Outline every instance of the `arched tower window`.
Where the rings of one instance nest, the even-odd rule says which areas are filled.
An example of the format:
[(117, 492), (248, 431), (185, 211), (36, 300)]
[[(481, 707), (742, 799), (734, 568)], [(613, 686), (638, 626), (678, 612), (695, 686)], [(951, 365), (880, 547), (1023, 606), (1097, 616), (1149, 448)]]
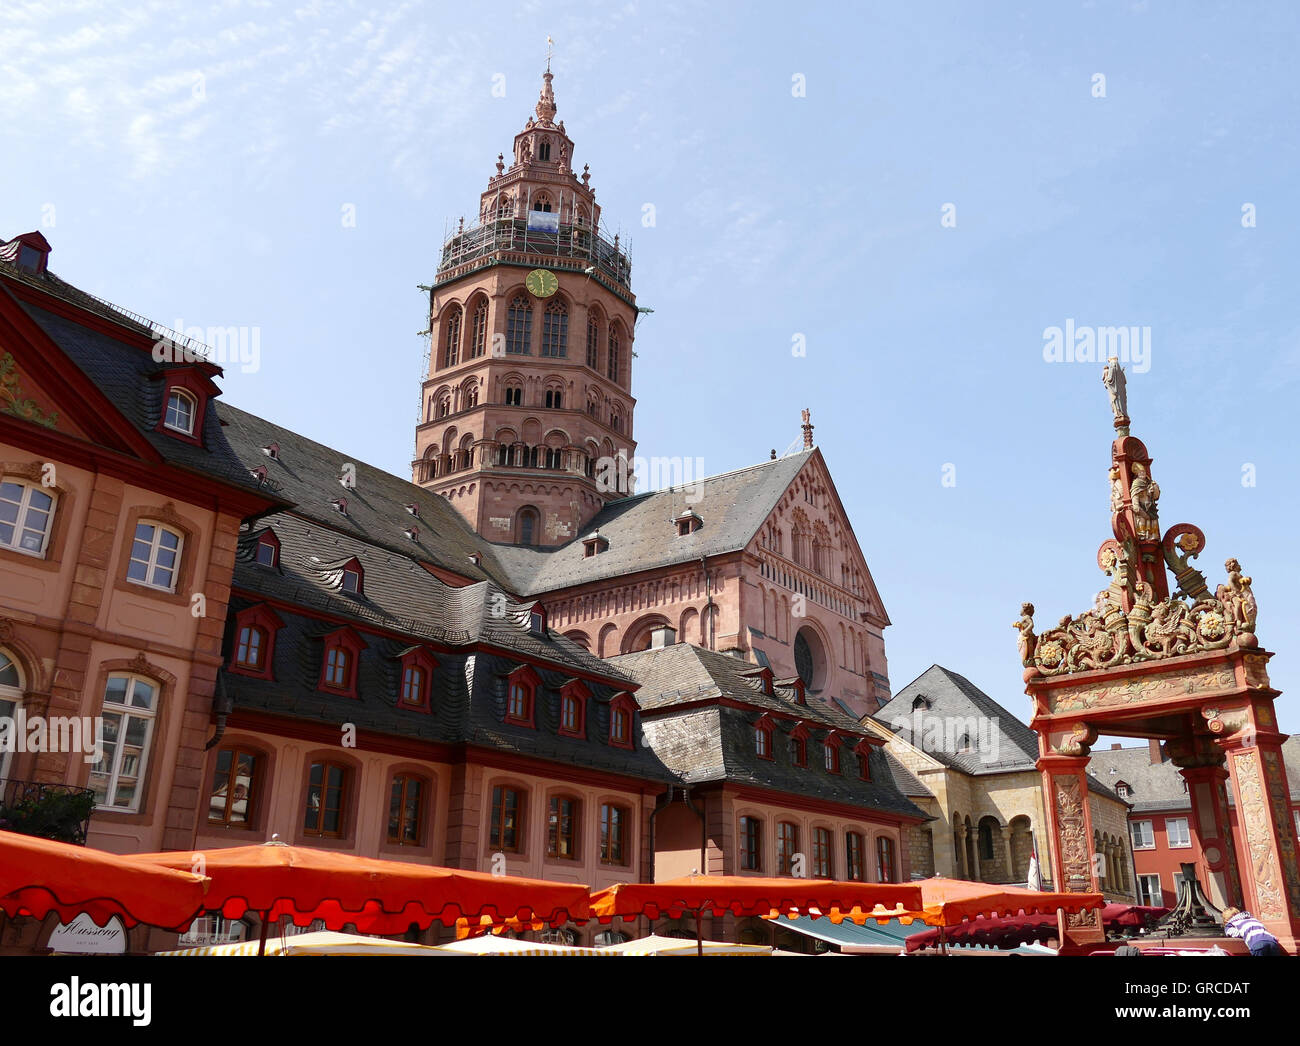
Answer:
[(554, 297), (547, 305), (544, 311), (543, 320), (541, 355), (545, 357), (567, 357), (568, 309), (564, 302)]
[(485, 297), (480, 299), (473, 313), (473, 322), (472, 337), (469, 348), (470, 358), (475, 358), (485, 355), (488, 331), (488, 303)]
[(457, 307), (450, 311), (445, 324), (444, 357), (444, 367), (450, 367), (456, 365), (459, 360), (462, 313), (461, 308)]
[(620, 341), (617, 328), (611, 324), (608, 339), (607, 378), (618, 383), (620, 370)]
[(526, 296), (518, 295), (510, 302), (507, 319), (506, 350), (508, 354), (531, 355), (532, 304)]
[(588, 367), (594, 370), (598, 370), (599, 364), (600, 324), (598, 315), (594, 310), (588, 315), (587, 334), (586, 363)]
[(531, 507), (527, 507), (520, 510), (517, 516), (517, 527), (516, 537), (519, 544), (529, 546), (536, 544), (538, 533), (538, 515), (537, 510)]

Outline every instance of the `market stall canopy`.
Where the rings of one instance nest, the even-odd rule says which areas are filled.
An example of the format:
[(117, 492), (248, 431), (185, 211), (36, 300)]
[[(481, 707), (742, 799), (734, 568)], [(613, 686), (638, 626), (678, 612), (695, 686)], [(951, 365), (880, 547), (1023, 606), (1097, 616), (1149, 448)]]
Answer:
[[(935, 877), (910, 884), (921, 889), (923, 900), (923, 921), (930, 926), (953, 927), (967, 919), (1040, 913), (1052, 915), (1059, 909), (1069, 914), (1101, 908), (1106, 904), (1101, 893), (1073, 893), (1032, 891), (1021, 887), (973, 882), (962, 880)], [(902, 922), (910, 922), (910, 916), (903, 915)]]
[(715, 955), (720, 956), (751, 956), (770, 957), (773, 950), (770, 946), (736, 944), (704, 940), (699, 941), (653, 935), (648, 937), (613, 945), (598, 950), (603, 953), (628, 955), (661, 956)]
[[(945, 943), (958, 946), (971, 945), (1005, 949), (1037, 940), (1044, 940), (1058, 933), (1055, 911), (995, 917), (978, 917), (945, 929), (942, 936)], [(1139, 927), (1156, 920), (1169, 912), (1166, 908), (1111, 903), (1102, 908), (1102, 919), (1107, 930), (1112, 931), (1125, 927)], [(910, 936), (907, 941), (908, 952), (939, 945), (941, 936), (937, 928)]]
[(273, 842), (266, 844), (204, 850), (135, 855), (128, 859), (150, 868), (200, 868), (211, 878), (206, 907), (234, 920), (254, 911), (267, 923), (289, 918), (300, 927), (321, 919), (328, 930), (341, 930), (351, 923), (361, 932), (388, 935), (405, 933), (412, 924), (423, 930), (436, 921), (451, 926), (461, 917), (510, 919), (556, 925), (589, 917), (589, 893), (586, 885), (560, 883), (364, 857)]
[(871, 920), (860, 926), (846, 919), (837, 925), (826, 919), (792, 919), (782, 914), (772, 919), (779, 927), (836, 945), (846, 954), (876, 953), (897, 955), (901, 952), (909, 936), (930, 933), (919, 926), (914, 929), (902, 926), (897, 919), (881, 925)]
[(174, 866), (178, 869), (142, 866), (130, 858), (90, 848), (0, 830), (0, 910), (11, 917), (30, 916), (39, 919), (54, 911), (62, 923), (70, 923), (83, 912), (102, 928), (115, 916), (128, 928), (143, 924), (170, 930), (183, 930), (210, 902), (204, 900), (209, 879), (191, 872), (189, 861)]
[[(265, 956), (387, 956), (438, 957), (452, 954), (435, 947), (372, 937), (328, 931), (315, 931), (306, 933), (272, 937), (265, 942)], [(255, 956), (259, 954), (259, 941), (253, 940), (212, 946), (198, 947), (155, 953), (159, 956)]]
[[(449, 954), (503, 956), (598, 956), (611, 954), (611, 949), (601, 949), (525, 941), (512, 938), (488, 935), (437, 946), (436, 950)], [(690, 944), (694, 949), (694, 942), (685, 942)]]
[(888, 884), (810, 879), (696, 875), (655, 883), (616, 884), (591, 896), (591, 914), (605, 924), (616, 917), (630, 918), (644, 915), (652, 919), (667, 916), (678, 919), (684, 914), (731, 914), (738, 917), (806, 914), (814, 918), (825, 917), (835, 924), (847, 919), (859, 924), (871, 919), (885, 920), (905, 912), (920, 913), (923, 897), (916, 884)]

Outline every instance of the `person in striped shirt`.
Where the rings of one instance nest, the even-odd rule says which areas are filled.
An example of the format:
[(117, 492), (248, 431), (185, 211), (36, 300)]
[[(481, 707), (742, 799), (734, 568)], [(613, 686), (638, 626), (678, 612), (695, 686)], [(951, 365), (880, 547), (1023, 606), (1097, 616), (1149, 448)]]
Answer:
[(1242, 911), (1234, 907), (1229, 907), (1223, 911), (1224, 921), (1224, 931), (1227, 936), (1243, 938), (1252, 956), (1282, 956), (1286, 954), (1275, 937), (1252, 915), (1247, 911)]

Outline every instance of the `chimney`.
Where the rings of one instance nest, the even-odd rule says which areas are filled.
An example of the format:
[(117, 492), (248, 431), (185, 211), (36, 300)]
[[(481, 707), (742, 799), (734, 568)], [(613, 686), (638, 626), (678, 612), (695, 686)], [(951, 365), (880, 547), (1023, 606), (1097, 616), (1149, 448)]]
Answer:
[(1163, 763), (1164, 756), (1161, 750), (1161, 743), (1159, 739), (1152, 737), (1149, 741), (1150, 761), (1151, 765), (1157, 765)]
[(676, 643), (676, 630), (670, 626), (662, 626), (652, 630), (650, 649), (661, 649)]

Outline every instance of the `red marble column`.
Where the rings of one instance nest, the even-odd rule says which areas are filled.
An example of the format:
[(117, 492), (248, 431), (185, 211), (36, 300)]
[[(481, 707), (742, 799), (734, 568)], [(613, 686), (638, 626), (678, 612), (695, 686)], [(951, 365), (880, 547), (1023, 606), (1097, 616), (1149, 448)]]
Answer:
[[(1053, 878), (1057, 890), (1064, 892), (1101, 892), (1093, 859), (1093, 828), (1088, 801), (1087, 756), (1070, 756), (1051, 754), (1039, 757), (1035, 767), (1042, 773)], [(1105, 938), (1100, 912), (1094, 911), (1070, 915), (1058, 915), (1062, 948), (1103, 942)]]

